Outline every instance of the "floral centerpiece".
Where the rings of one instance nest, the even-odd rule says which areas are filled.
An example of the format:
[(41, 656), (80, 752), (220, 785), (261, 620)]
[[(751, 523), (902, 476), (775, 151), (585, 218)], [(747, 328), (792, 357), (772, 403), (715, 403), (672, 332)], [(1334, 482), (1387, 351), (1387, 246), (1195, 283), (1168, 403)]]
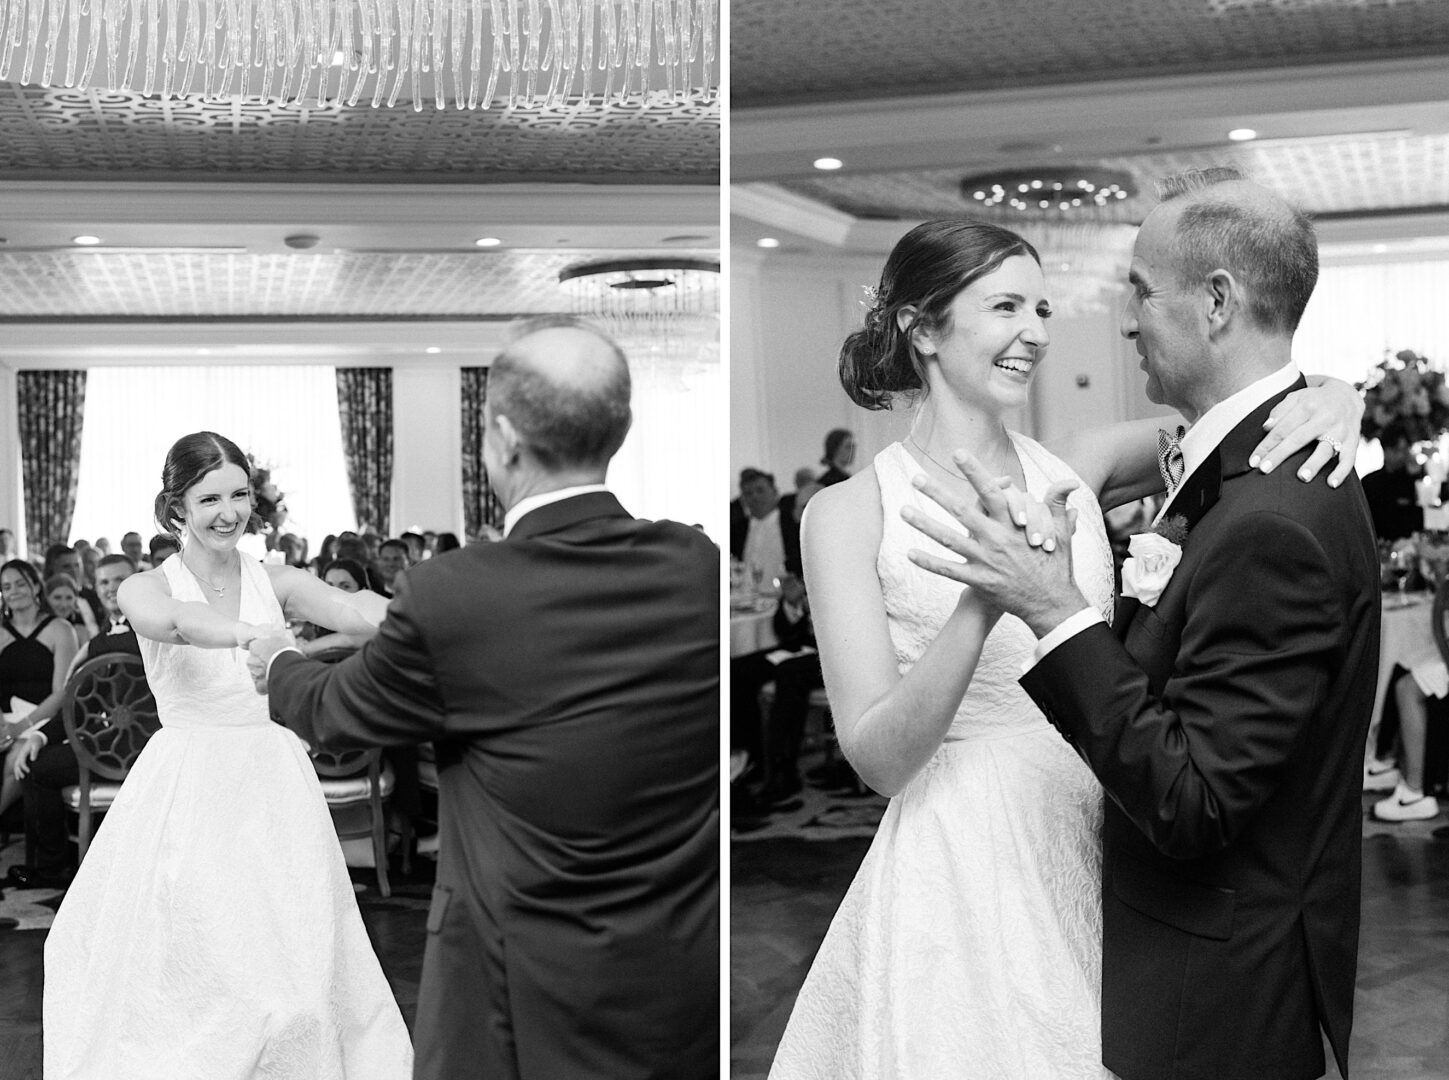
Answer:
[(248, 451), (247, 458), (251, 468), (251, 478), (256, 504), (247, 531), (260, 533), (267, 541), (268, 550), (272, 548), (288, 513), (284, 495), (272, 479), (272, 466), (268, 463), (262, 463), (252, 452)]
[(1435, 440), (1449, 428), (1449, 389), (1444, 374), (1423, 357), (1410, 350), (1402, 350), (1380, 362), (1359, 386), (1366, 402), (1360, 430), (1365, 439), (1377, 439), (1386, 444), (1393, 444), (1403, 439), (1412, 445)]

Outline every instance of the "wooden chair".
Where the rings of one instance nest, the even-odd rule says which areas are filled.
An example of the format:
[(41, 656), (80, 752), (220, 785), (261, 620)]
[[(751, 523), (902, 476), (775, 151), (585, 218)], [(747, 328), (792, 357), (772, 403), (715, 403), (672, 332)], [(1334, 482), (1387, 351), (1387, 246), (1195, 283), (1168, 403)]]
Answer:
[(93, 818), (111, 806), (127, 773), (151, 736), (161, 727), (156, 702), (147, 683), (142, 659), (129, 653), (110, 652), (85, 661), (72, 675), (65, 686), (62, 716), (67, 735), (78, 764), (78, 783), (62, 790), (63, 799), (78, 818), (77, 841), (80, 861), (84, 859), (94, 830)]
[[(383, 764), (379, 747), (338, 750), (320, 750), (309, 747), (309, 753), (340, 840), (371, 837), (379, 892), (385, 898), (390, 896), (384, 803), (392, 794), (394, 779), (391, 769)], [(323, 662), (338, 662), (352, 653), (347, 649), (328, 649), (313, 658)]]

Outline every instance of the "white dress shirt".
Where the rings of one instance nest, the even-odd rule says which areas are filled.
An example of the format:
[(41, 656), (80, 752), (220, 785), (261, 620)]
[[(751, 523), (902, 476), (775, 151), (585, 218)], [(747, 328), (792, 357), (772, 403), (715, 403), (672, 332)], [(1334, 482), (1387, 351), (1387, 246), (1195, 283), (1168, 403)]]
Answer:
[(521, 517), (528, 513), (549, 504), (582, 494), (608, 491), (604, 484), (589, 484), (563, 488), (523, 498), (505, 513), (503, 534), (506, 538)]
[[(1274, 396), (1290, 388), (1301, 376), (1295, 364), (1291, 362), (1209, 408), (1187, 431), (1181, 441), (1184, 464), (1183, 480), (1165, 502), (1154, 520), (1154, 526), (1162, 520), (1188, 479), (1230, 432), (1252, 412)], [(1054, 649), (1080, 632), (1104, 620), (1095, 608), (1087, 607), (1070, 616), (1038, 641), (1026, 670), (1030, 670)]]
[(781, 526), (780, 509), (778, 505), (761, 518), (750, 517), (747, 535), (742, 552), (745, 565), (753, 571), (758, 570), (760, 583), (768, 583), (785, 576), (785, 552)]

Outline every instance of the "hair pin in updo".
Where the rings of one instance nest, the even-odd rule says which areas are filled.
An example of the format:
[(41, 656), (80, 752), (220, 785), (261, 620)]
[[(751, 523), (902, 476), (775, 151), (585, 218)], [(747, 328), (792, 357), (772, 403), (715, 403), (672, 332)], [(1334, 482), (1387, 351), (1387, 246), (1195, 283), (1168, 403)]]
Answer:
[(861, 288), (866, 299), (861, 302), (863, 306), (872, 307), (879, 303), (880, 296), (877, 286), (873, 285), (865, 285)]

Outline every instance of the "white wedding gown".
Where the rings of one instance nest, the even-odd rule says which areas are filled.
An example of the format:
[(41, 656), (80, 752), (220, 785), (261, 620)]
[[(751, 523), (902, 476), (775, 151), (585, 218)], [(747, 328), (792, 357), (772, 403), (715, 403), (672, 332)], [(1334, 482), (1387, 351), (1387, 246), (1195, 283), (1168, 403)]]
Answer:
[[(890, 802), (877, 834), (827, 933), (796, 1001), (770, 1074), (771, 1080), (975, 1080), (1098, 1080), (1111, 1075), (1100, 1064), (1100, 968), (1101, 964), (1100, 831), (1103, 795), (1093, 776), (1017, 683), (1037, 640), (1022, 621), (1005, 615), (988, 637), (971, 685), (939, 750), (903, 791)], [(882, 496), (883, 534), (877, 565), (898, 665), (903, 674), (916, 662), (951, 613), (961, 587), (910, 564), (906, 554), (913, 546), (952, 556), (900, 519), (906, 503), (947, 522), (952, 519), (909, 484), (920, 468), (898, 442), (881, 452), (874, 465)], [(1079, 514), (1072, 550), (1077, 580), (1089, 601), (1111, 617), (1113, 567), (1100, 509), (1085, 486), (1069, 497)], [(1013, 436), (1030, 492), (1040, 498), (1052, 480), (1075, 476), (1067, 466), (1026, 437)]]
[[(197, 648), (139, 639), (163, 725), (141, 753), (95, 837), (46, 940), (44, 976), (44, 1078), (52, 1080), (409, 1080), (413, 1063), (409, 1034), (363, 925), (338, 839), (303, 742), (269, 719), (267, 699), (255, 691), (242, 650)], [(241, 620), (280, 627), (284, 618), (263, 566), (243, 557)], [(162, 564), (174, 598), (203, 601), (197, 581), (175, 555)]]

